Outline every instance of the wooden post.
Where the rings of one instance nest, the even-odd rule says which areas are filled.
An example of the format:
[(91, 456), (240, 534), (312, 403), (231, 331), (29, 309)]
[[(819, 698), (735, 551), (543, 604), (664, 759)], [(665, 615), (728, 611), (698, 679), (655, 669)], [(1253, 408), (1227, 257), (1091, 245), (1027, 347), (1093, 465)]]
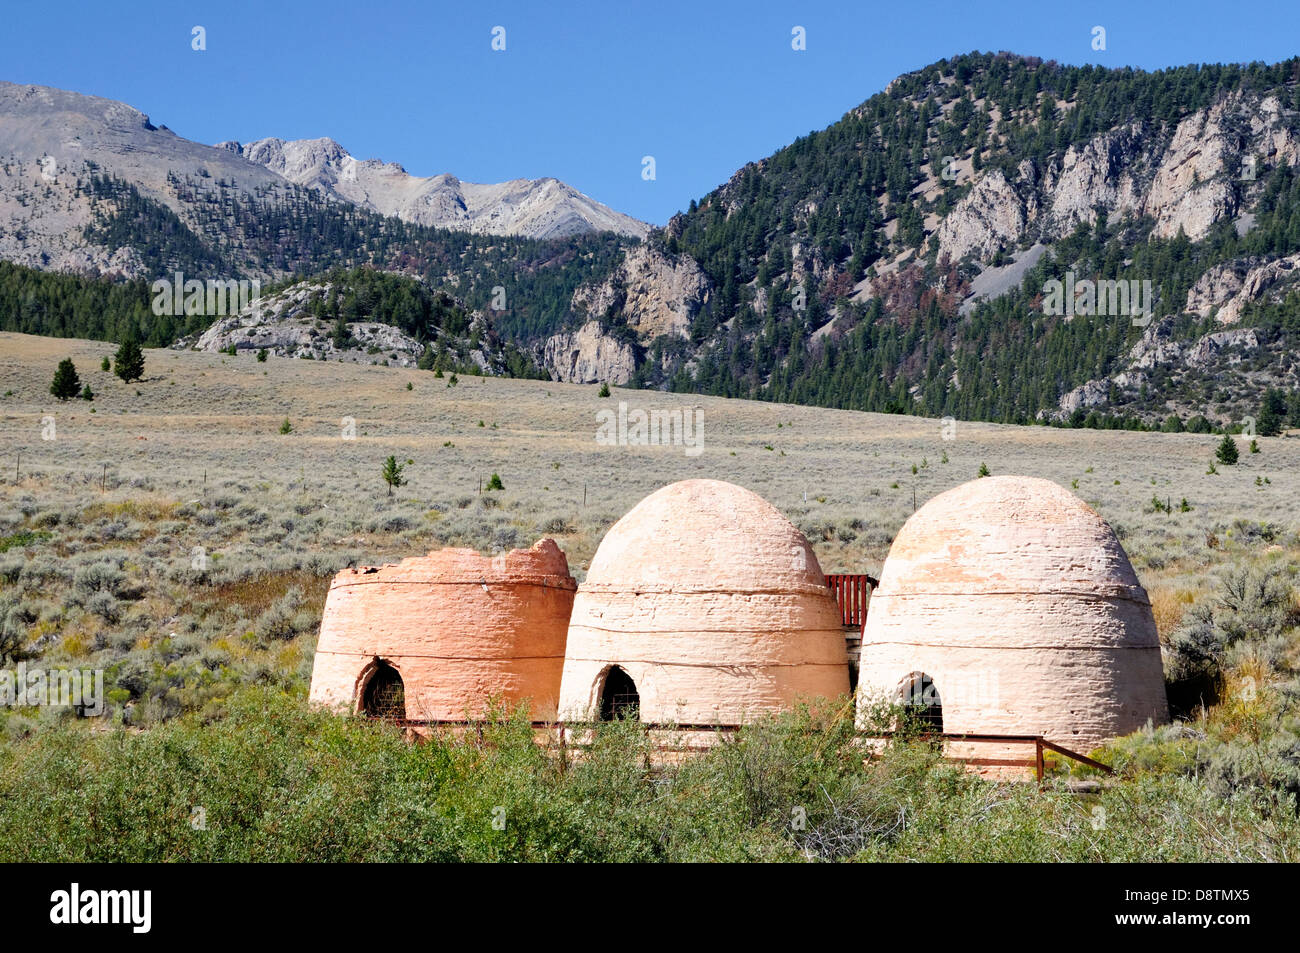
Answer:
[(566, 732), (563, 722), (557, 722), (557, 728), (559, 735), (560, 771), (563, 775), (567, 770), (567, 761)]
[(21, 452), (18, 452), (16, 461), (15, 466), (15, 483), (19, 482), (19, 474), (21, 458)]
[(107, 465), (103, 464), (101, 476), (101, 492), (104, 492), (106, 489), (106, 469)]
[(1041, 737), (1035, 738), (1036, 756), (1036, 774), (1038, 783), (1041, 789), (1043, 785), (1045, 771), (1043, 741)]

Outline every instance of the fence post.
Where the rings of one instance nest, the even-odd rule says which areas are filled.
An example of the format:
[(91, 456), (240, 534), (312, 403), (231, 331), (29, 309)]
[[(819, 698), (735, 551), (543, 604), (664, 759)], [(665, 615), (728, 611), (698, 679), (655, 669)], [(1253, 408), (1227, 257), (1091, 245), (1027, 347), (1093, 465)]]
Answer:
[(1043, 741), (1041, 736), (1035, 739), (1036, 755), (1036, 773), (1038, 783), (1041, 789), (1043, 784), (1045, 771), (1043, 745)]

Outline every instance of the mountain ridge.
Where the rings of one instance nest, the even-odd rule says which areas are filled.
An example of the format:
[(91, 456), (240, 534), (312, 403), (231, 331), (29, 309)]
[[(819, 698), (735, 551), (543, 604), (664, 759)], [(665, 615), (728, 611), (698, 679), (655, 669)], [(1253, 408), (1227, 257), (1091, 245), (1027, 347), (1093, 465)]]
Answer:
[[(97, 224), (97, 207), (88, 184), (95, 175), (107, 175), (134, 187), (146, 201), (157, 203), (194, 231), (212, 203), (225, 204), (231, 199), (286, 204), (296, 203), (295, 188), (314, 188), (328, 200), (351, 204), (410, 223), (480, 234), (534, 238), (576, 237), (608, 230), (634, 239), (644, 235), (649, 226), (602, 205), (556, 179), (519, 180), (493, 185), (462, 184), (456, 177), (408, 178), (400, 166), (352, 159), (334, 142), (337, 166), (357, 172), (362, 186), (370, 179), (381, 201), (373, 202), (346, 183), (331, 189), (325, 181), (294, 182), (295, 167), (274, 168), (276, 154), (303, 148), (280, 140), (262, 140), (250, 160), (236, 144), (209, 146), (183, 138), (132, 106), (113, 100), (55, 88), (0, 82), (0, 257), (33, 267), (87, 273), (145, 274), (152, 265), (137, 249), (126, 245), (108, 246), (87, 239)], [(239, 271), (276, 272), (258, 261), (234, 261)], [(396, 192), (412, 193), (408, 203), (394, 199), (393, 180), (405, 178)], [(220, 235), (204, 235), (207, 245), (220, 244)]]
[(333, 198), (348, 201), (400, 220), (429, 226), (538, 238), (561, 238), (592, 231), (607, 231), (643, 239), (651, 226), (609, 208), (555, 178), (517, 179), (487, 184), (468, 182), (448, 173), (425, 177), (413, 176), (399, 163), (357, 159), (332, 138), (289, 140), (271, 137), (243, 144), (229, 140), (215, 145), (279, 174), (293, 183), (313, 188)]
[[(273, 273), (359, 263), (419, 276), (478, 310), (491, 306), (497, 328), (560, 378), (828, 406), (1009, 422), (1146, 427), (1200, 416), (1225, 427), (1250, 418), (1267, 390), (1300, 388), (1300, 330), (1290, 265), (1300, 248), (1300, 58), (1275, 64), (1201, 65), (1154, 71), (1069, 66), (1007, 53), (972, 53), (941, 60), (898, 78), (830, 125), (750, 163), (639, 242), (570, 236), (534, 246), (446, 237), (471, 232), (421, 231), (420, 214), (465, 223), (498, 202), (518, 211), (519, 200), (491, 196), (475, 204), (474, 185), (449, 176), (413, 177), (397, 164), (355, 159), (333, 139), (224, 143), (219, 150), (257, 175), (279, 176), (251, 202), (231, 193), (231, 183), (189, 175), (167, 188), (195, 198), (184, 221), (199, 245), (163, 241), (178, 225), (118, 184), (94, 179), (105, 249), (118, 257), (204, 255), (274, 264)], [(57, 209), (38, 189), (21, 197)], [(302, 246), (306, 233), (324, 236), (309, 249)], [(152, 125), (127, 113), (127, 125)]]

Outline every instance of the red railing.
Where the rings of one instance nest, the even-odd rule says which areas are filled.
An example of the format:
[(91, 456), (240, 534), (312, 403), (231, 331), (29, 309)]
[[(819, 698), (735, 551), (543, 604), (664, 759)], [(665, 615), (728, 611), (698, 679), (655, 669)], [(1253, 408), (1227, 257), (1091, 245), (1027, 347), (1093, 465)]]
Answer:
[(841, 609), (842, 621), (845, 627), (861, 628), (865, 620), (867, 605), (871, 592), (878, 584), (878, 580), (868, 574), (848, 574), (836, 573), (826, 575), (827, 584)]

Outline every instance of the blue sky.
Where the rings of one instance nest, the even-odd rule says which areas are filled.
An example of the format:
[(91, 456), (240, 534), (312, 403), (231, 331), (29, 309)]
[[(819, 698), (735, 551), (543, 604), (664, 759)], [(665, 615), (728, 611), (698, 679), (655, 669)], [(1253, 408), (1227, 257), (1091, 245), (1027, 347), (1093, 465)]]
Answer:
[[(850, 2), (845, 4), (738, 2), (409, 2), (219, 2), (36, 3), (8, 1), (0, 22), (0, 79), (65, 88), (128, 102), (186, 137), (210, 143), (225, 139), (333, 137), (358, 157), (400, 162), (413, 174), (453, 173), (472, 182), (552, 175), (621, 210), (658, 224), (729, 177), (735, 169), (835, 120), (903, 72), (960, 52), (1004, 49), (1065, 62), (1155, 68), (1192, 62), (1276, 61), (1300, 53), (1300, 2), (1146, 2)], [(206, 27), (207, 51), (191, 50), (191, 28)], [(506, 51), (491, 50), (492, 27), (506, 27)], [(791, 29), (806, 29), (807, 50), (791, 50)], [(657, 179), (643, 180), (641, 158), (655, 156)], [(1091, 31), (1105, 26), (1107, 50), (1093, 51)]]

